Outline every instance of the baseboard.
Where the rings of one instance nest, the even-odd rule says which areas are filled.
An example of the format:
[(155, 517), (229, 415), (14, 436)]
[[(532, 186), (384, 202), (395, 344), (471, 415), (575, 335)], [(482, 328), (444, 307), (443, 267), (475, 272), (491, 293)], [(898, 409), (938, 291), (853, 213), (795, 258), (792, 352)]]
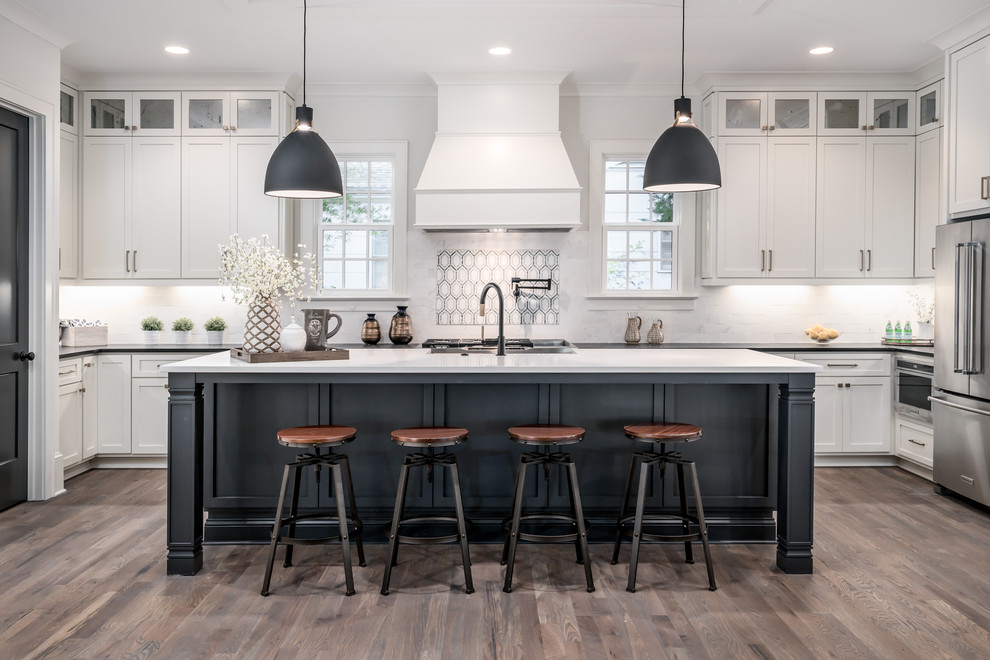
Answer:
[(92, 460), (94, 468), (109, 469), (124, 469), (128, 468), (135, 469), (140, 468), (163, 469), (167, 468), (167, 456), (97, 456)]
[(899, 461), (898, 457), (889, 455), (816, 455), (814, 461), (815, 467), (880, 467), (899, 466)]
[(898, 458), (898, 467), (913, 474), (929, 481), (933, 482), (933, 471), (931, 467), (924, 466), (904, 458)]

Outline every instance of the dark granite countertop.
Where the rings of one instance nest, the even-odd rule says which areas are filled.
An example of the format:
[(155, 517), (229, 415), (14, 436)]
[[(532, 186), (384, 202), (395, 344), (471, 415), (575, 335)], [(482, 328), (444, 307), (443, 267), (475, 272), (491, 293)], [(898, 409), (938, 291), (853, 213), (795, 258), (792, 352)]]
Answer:
[[(931, 346), (893, 346), (876, 343), (849, 343), (837, 342), (821, 344), (808, 341), (801, 342), (764, 343), (760, 344), (740, 343), (683, 343), (673, 342), (655, 345), (643, 342), (638, 344), (572, 342), (579, 348), (645, 350), (695, 349), (704, 348), (749, 349), (771, 352), (902, 352), (932, 356), (934, 351)], [(235, 344), (212, 345), (208, 344), (163, 344), (114, 344), (101, 346), (59, 347), (59, 358), (65, 358), (105, 353), (183, 352), (194, 353), (207, 353), (225, 351), (239, 346)], [(400, 345), (383, 343), (371, 346), (362, 344), (334, 344), (345, 349), (398, 350), (422, 347), (419, 343)]]

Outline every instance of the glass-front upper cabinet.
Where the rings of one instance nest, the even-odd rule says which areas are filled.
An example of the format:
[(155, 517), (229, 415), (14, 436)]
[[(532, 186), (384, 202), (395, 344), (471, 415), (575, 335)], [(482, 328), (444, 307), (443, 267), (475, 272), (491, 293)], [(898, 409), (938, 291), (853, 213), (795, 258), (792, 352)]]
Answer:
[(180, 130), (178, 119), (180, 98), (179, 92), (85, 92), (84, 97), (84, 111), (86, 115), (83, 119), (84, 134), (88, 136), (127, 135), (139, 132), (151, 136), (179, 136)]
[(915, 92), (897, 92), (887, 92), (869, 93), (868, 98), (868, 107), (870, 114), (867, 129), (872, 134), (895, 135), (915, 135), (914, 104)]
[(184, 135), (226, 136), (278, 136), (279, 92), (191, 92), (182, 94), (183, 112), (182, 129)]
[(60, 92), (60, 129), (75, 135), (78, 135), (78, 92), (67, 85), (62, 84)]
[(788, 135), (814, 135), (816, 124), (816, 94), (807, 92), (787, 93), (781, 92), (753, 93), (724, 92), (719, 94), (717, 132), (719, 136)]
[(920, 134), (942, 127), (942, 114), (941, 107), (942, 93), (941, 88), (943, 84), (939, 81), (920, 89), (917, 93), (917, 116), (918, 120), (917, 133)]
[(818, 135), (914, 135), (914, 92), (851, 92), (819, 93), (819, 120)]

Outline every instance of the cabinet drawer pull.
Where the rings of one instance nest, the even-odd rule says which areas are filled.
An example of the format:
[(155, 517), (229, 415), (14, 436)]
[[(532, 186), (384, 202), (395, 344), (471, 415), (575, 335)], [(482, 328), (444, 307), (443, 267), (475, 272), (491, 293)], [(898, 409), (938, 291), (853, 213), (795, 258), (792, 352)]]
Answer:
[(926, 443), (920, 442), (911, 438), (908, 438), (908, 442), (918, 445), (923, 447), (926, 446)]
[(74, 370), (70, 370), (68, 371), (59, 371), (59, 376), (63, 376), (70, 375), (74, 373)]
[(125, 271), (127, 272), (131, 272), (130, 269), (130, 250), (125, 251)]
[(847, 367), (851, 368), (858, 367), (858, 363), (827, 363), (827, 367)]

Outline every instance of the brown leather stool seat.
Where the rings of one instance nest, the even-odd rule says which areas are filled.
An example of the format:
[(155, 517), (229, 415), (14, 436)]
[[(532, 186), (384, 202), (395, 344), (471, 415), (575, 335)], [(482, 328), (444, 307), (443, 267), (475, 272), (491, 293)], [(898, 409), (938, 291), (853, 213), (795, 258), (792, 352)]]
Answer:
[[(666, 443), (686, 443), (698, 440), (703, 436), (701, 426), (680, 423), (643, 423), (623, 426), (626, 436), (636, 441), (659, 444), (659, 451), (638, 451), (633, 454), (622, 500), (621, 510), (617, 520), (616, 538), (611, 563), (617, 565), (622, 537), (628, 534), (633, 540), (627, 591), (635, 592), (640, 543), (644, 539), (659, 542), (684, 542), (686, 562), (693, 563), (692, 541), (700, 540), (703, 547), (711, 592), (717, 589), (712, 565), (707, 528), (695, 463), (685, 459), (679, 451), (667, 451)], [(647, 515), (645, 511), (647, 487), (650, 479), (650, 469), (655, 465), (659, 470), (660, 479), (661, 507), (663, 502), (665, 473), (667, 464), (676, 465), (680, 510), (679, 514), (660, 513)], [(656, 534), (643, 532), (644, 525), (668, 525), (672, 523), (681, 527), (682, 534)], [(689, 515), (685, 479), (685, 466), (689, 470), (696, 512), (696, 516)], [(640, 471), (639, 483), (634, 513), (628, 513), (628, 503), (638, 463)], [(691, 524), (697, 525), (697, 531), (692, 531)]]
[[(503, 590), (509, 594), (512, 590), (512, 580), (516, 549), (519, 539), (540, 543), (567, 541), (574, 541), (578, 563), (584, 563), (587, 592), (595, 591), (587, 540), (588, 523), (584, 518), (577, 478), (576, 467), (569, 454), (559, 451), (551, 454), (552, 447), (579, 443), (586, 435), (583, 427), (555, 424), (534, 424), (523, 426), (515, 426), (508, 429), (509, 438), (520, 444), (541, 447), (542, 451), (525, 452), (520, 456), (515, 484), (511, 515), (502, 523), (506, 533), (501, 561), (506, 568)], [(552, 465), (561, 466), (566, 472), (571, 506), (569, 513), (546, 511), (523, 514), (522, 507), (527, 466), (543, 466), (545, 479), (549, 482)], [(552, 524), (565, 523), (575, 531), (563, 533), (546, 533), (540, 534), (521, 531), (521, 524), (530, 522)]]
[[(392, 522), (389, 531), (389, 551), (382, 582), (381, 595), (388, 595), (392, 567), (397, 563), (398, 548), (401, 543), (427, 545), (458, 542), (461, 546), (465, 583), (465, 591), (469, 594), (474, 592), (470, 566), (469, 546), (466, 533), (467, 525), (464, 515), (456, 458), (452, 453), (435, 453), (435, 449), (457, 445), (467, 441), (469, 433), (467, 429), (458, 427), (418, 427), (393, 430), (391, 436), (394, 442), (401, 446), (425, 449), (426, 453), (417, 452), (406, 455), (401, 468)], [(428, 481), (432, 484), (434, 465), (450, 469), (455, 508), (454, 516), (431, 514), (403, 517), (409, 470), (415, 467), (426, 467)], [(456, 524), (457, 534), (434, 536), (421, 536), (403, 535), (399, 533), (401, 525), (430, 524)]]
[[(292, 566), (292, 552), (294, 545), (307, 545), (326, 544), (339, 541), (342, 547), (347, 597), (355, 593), (351, 564), (349, 530), (353, 531), (360, 566), (366, 566), (361, 533), (363, 526), (358, 516), (347, 455), (333, 453), (333, 449), (355, 440), (357, 431), (353, 427), (330, 425), (289, 427), (277, 432), (278, 444), (303, 450), (294, 461), (285, 465), (275, 518), (271, 533), (271, 545), (261, 594), (268, 597), (277, 546), (286, 545), (284, 567)], [(300, 514), (298, 510), (302, 467), (314, 467), (317, 491), (320, 486), (321, 468), (326, 467), (331, 470), (336, 510)], [(297, 522), (303, 520), (318, 521), (338, 528), (338, 535), (316, 538), (295, 536)], [(288, 517), (283, 517), (284, 507), (290, 476), (292, 476), (292, 492)], [(347, 515), (345, 504), (345, 487), (350, 505), (350, 516)], [(286, 534), (282, 534), (282, 527), (287, 527)], [(328, 454), (320, 453), (327, 448)]]

